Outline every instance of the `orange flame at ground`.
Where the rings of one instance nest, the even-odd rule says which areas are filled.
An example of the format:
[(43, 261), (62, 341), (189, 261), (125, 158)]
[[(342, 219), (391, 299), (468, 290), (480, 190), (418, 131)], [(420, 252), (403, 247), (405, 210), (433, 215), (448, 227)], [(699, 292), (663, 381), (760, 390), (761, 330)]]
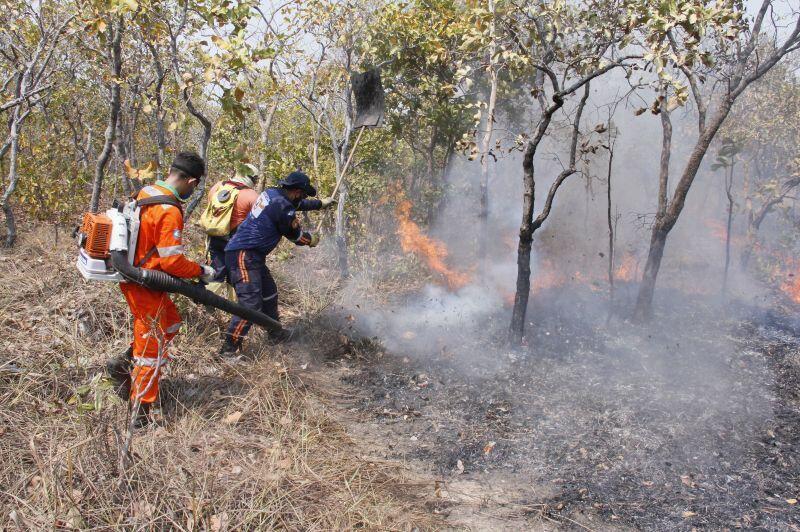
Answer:
[(638, 265), (634, 255), (629, 253), (624, 256), (621, 264), (617, 268), (614, 273), (614, 277), (619, 280), (628, 282), (633, 281), (637, 278), (638, 270)]
[(773, 269), (771, 273), (774, 279), (787, 278), (780, 285), (780, 290), (786, 295), (795, 303), (800, 304), (800, 262), (785, 256)]
[(788, 281), (784, 282), (781, 286), (781, 290), (794, 302), (800, 304), (800, 279), (797, 275), (793, 275)]
[(398, 221), (397, 231), (403, 251), (407, 253), (413, 253), (424, 260), (430, 269), (442, 275), (451, 290), (461, 288), (470, 282), (471, 278), (469, 274), (451, 269), (445, 262), (448, 255), (448, 250), (444, 243), (423, 234), (420, 228), (411, 218), (411, 201), (403, 200), (397, 205), (396, 214)]

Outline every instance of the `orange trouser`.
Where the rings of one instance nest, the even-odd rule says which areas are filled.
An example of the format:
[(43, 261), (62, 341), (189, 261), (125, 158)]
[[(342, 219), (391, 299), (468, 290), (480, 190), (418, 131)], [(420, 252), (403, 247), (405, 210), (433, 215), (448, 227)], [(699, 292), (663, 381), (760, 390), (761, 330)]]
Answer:
[[(167, 346), (177, 333), (181, 325), (181, 318), (174, 304), (167, 293), (154, 291), (132, 283), (121, 283), (120, 287), (129, 306), (134, 319), (132, 344), (134, 365), (131, 376), (131, 400), (139, 400), (143, 403), (154, 403), (158, 397), (160, 370), (167, 362)], [(158, 365), (159, 349), (162, 353), (162, 361)]]

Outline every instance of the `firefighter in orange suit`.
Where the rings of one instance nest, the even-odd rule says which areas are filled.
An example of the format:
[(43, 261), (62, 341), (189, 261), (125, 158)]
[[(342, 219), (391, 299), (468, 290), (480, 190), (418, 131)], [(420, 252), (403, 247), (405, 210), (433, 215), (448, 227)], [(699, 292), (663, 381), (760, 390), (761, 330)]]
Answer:
[[(132, 404), (140, 406), (133, 422), (140, 427), (148, 424), (150, 407), (158, 399), (160, 371), (166, 363), (166, 347), (181, 328), (181, 318), (168, 293), (155, 291), (130, 282), (119, 285), (134, 317), (132, 346), (124, 355), (112, 359), (107, 366), (108, 372), (121, 395), (128, 395)], [(209, 266), (199, 264), (185, 257), (182, 236), (184, 226), (181, 202), (189, 200), (205, 170), (204, 160), (195, 153), (181, 152), (173, 159), (167, 179), (142, 188), (137, 195), (138, 200), (161, 195), (165, 202), (141, 207), (139, 232), (136, 250), (128, 250), (134, 253), (134, 266), (162, 271), (178, 278), (199, 278), (206, 282), (212, 281), (215, 271)]]

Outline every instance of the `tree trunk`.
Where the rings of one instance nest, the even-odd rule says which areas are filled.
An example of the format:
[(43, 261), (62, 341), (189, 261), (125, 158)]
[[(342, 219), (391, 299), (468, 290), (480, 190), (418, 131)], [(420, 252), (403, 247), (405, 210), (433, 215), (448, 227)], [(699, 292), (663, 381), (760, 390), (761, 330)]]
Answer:
[(147, 42), (147, 45), (150, 51), (156, 76), (156, 83), (154, 91), (156, 104), (155, 110), (153, 114), (155, 120), (157, 148), (156, 163), (157, 167), (156, 171), (159, 179), (163, 178), (163, 170), (162, 165), (164, 164), (166, 147), (166, 136), (164, 126), (163, 101), (163, 86), (166, 76), (158, 55), (158, 51), (153, 43)]
[(609, 312), (613, 311), (614, 293), (615, 289), (614, 282), (614, 258), (615, 250), (614, 246), (615, 238), (614, 226), (612, 212), (612, 169), (614, 150), (611, 138), (611, 125), (609, 119), (609, 134), (608, 138), (609, 154), (607, 172), (607, 214), (608, 236), (608, 270), (609, 292)]
[(489, 60), (490, 93), (487, 107), (486, 122), (481, 148), (481, 165), (479, 217), (478, 250), (478, 256), (485, 273), (486, 266), (488, 237), (489, 195), (488, 191), (489, 169), (489, 155), (493, 133), (498, 85), (498, 75), (496, 61), (496, 50), (494, 10), (495, 9), (494, 0), (488, 0), (488, 8), (492, 16), (489, 33), (491, 41), (488, 52)]
[(204, 196), (207, 176), (209, 172), (208, 148), (212, 134), (212, 123), (205, 115), (196, 108), (189, 92), (189, 87), (184, 84), (180, 68), (177, 42), (178, 34), (172, 34), (170, 41), (171, 57), (175, 79), (179, 87), (183, 86), (182, 95), (185, 105), (190, 114), (201, 124), (203, 131), (199, 146), (199, 154), (206, 164), (206, 174), (202, 176), (196, 189), (186, 208), (184, 216), (184, 220), (188, 220)]
[(530, 291), (530, 281), (531, 269), (530, 264), (532, 245), (534, 232), (540, 227), (549, 216), (556, 193), (565, 179), (575, 172), (576, 151), (581, 117), (589, 96), (590, 86), (587, 78), (584, 82), (584, 93), (577, 108), (573, 124), (568, 167), (559, 174), (551, 186), (540, 214), (533, 220), (535, 197), (535, 179), (534, 158), (539, 145), (546, 133), (554, 113), (564, 105), (562, 94), (556, 94), (553, 98), (554, 104), (544, 110), (534, 138), (528, 142), (523, 158), (523, 213), (520, 227), (517, 264), (518, 269), (515, 298), (508, 340), (515, 346), (521, 345), (524, 337), (524, 330)]
[(726, 195), (728, 200), (727, 219), (726, 233), (725, 252), (725, 262), (722, 289), (722, 294), (725, 295), (727, 289), (730, 261), (730, 253), (731, 235), (734, 200), (732, 193), (734, 164), (731, 164), (727, 178), (726, 183)]
[(13, 211), (10, 203), (10, 199), (14, 192), (18, 181), (18, 175), (17, 171), (18, 165), (19, 140), (20, 120), (20, 106), (16, 106), (12, 114), (10, 137), (8, 183), (5, 191), (2, 197), (2, 209), (5, 215), (7, 232), (5, 242), (6, 247), (12, 247), (16, 241), (17, 233), (15, 220)]
[(96, 165), (90, 207), (90, 212), (98, 212), (99, 208), (105, 169), (111, 154), (116, 133), (117, 122), (121, 104), (120, 93), (120, 81), (122, 61), (121, 50), (121, 41), (123, 30), (123, 20), (121, 16), (117, 21), (109, 26), (109, 39), (110, 43), (109, 58), (111, 68), (109, 115), (105, 135), (104, 147), (99, 156)]
[(519, 234), (518, 255), (517, 263), (518, 269), (515, 297), (511, 322), (510, 340), (513, 345), (520, 345), (523, 339), (526, 315), (530, 292), (531, 254), (533, 235), (532, 226), (535, 198), (535, 185), (533, 159), (536, 148), (529, 144), (523, 162), (523, 211)]
[[(645, 268), (645, 276), (640, 287), (633, 318), (641, 321), (650, 319), (653, 315), (652, 306), (655, 284), (663, 255), (666, 239), (676, 222), (685, 204), (686, 197), (711, 142), (730, 111), (733, 101), (729, 98), (725, 98), (717, 112), (701, 133), (690, 155), (672, 198), (665, 210), (663, 216), (658, 216), (653, 226), (653, 232), (651, 238), (651, 246)], [(660, 209), (662, 204), (666, 202), (666, 188), (661, 188), (659, 194)], [(662, 146), (662, 171), (664, 162), (664, 152)], [(660, 249), (654, 249), (655, 245)]]
[(344, 207), (348, 196), (348, 188), (347, 183), (343, 181), (340, 187), (340, 193), (337, 208), (335, 225), (336, 229), (335, 235), (338, 261), (341, 277), (345, 278), (349, 277), (349, 269), (347, 248), (346, 235), (346, 215), (344, 211)]
[(647, 260), (637, 298), (635, 317), (640, 321), (644, 321), (649, 320), (652, 316), (652, 303), (658, 272), (660, 267), (664, 252), (668, 231), (654, 225), (651, 236), (651, 240)]

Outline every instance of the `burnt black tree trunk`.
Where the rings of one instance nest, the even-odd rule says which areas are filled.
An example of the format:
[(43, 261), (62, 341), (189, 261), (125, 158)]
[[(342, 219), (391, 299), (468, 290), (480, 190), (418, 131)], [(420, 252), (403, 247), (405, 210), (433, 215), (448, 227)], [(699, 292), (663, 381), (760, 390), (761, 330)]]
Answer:
[(577, 170), (575, 166), (581, 116), (589, 95), (590, 84), (587, 79), (584, 85), (584, 94), (578, 105), (573, 124), (569, 160), (568, 166), (557, 176), (548, 193), (543, 209), (537, 217), (533, 218), (535, 198), (535, 179), (534, 156), (552, 120), (553, 114), (564, 105), (563, 95), (557, 92), (553, 98), (554, 103), (545, 110), (536, 132), (536, 136), (528, 143), (523, 160), (523, 213), (519, 236), (518, 257), (518, 272), (516, 290), (509, 337), (510, 341), (513, 345), (521, 345), (524, 335), (525, 321), (530, 292), (531, 258), (533, 235), (549, 216), (556, 193), (565, 180)]

